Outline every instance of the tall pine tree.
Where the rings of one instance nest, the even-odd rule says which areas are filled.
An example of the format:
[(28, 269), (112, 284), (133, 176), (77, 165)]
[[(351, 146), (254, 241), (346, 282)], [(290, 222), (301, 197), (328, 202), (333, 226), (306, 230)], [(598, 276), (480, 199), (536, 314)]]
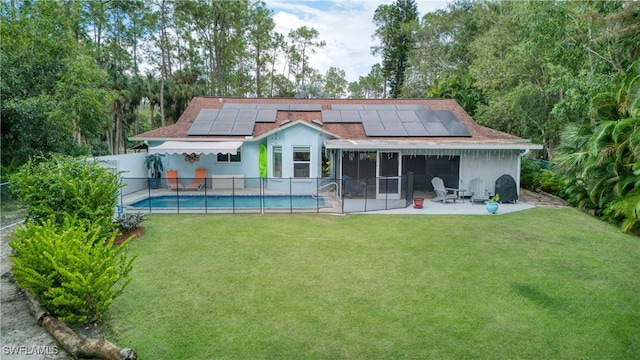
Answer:
[(385, 80), (385, 87), (388, 82), (389, 88), (389, 96), (393, 98), (399, 97), (405, 80), (405, 73), (407, 68), (409, 55), (415, 45), (415, 38), (414, 34), (418, 24), (418, 15), (417, 6), (414, 0), (397, 0), (391, 5), (379, 5), (375, 12), (373, 21), (376, 26), (376, 30), (373, 37), (380, 39), (381, 45), (374, 47), (371, 52), (375, 55), (382, 55), (382, 69)]

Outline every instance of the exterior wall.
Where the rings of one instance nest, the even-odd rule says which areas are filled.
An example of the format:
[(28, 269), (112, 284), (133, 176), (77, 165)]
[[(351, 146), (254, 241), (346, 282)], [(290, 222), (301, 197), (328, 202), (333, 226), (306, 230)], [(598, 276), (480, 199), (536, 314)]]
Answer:
[(96, 159), (102, 161), (102, 165), (112, 169), (116, 172), (121, 172), (121, 179), (124, 186), (121, 189), (122, 195), (125, 195), (148, 188), (148, 183), (147, 179), (148, 173), (144, 163), (147, 152), (142, 153), (126, 154), (96, 157)]
[[(322, 147), (324, 143), (324, 134), (305, 125), (299, 124), (282, 130), (270, 135), (267, 139), (268, 161), (268, 175), (269, 181), (267, 185), (267, 190), (297, 194), (308, 194), (317, 188), (317, 178), (321, 176)], [(293, 146), (309, 146), (311, 151), (310, 158), (310, 171), (309, 178), (300, 178), (290, 179), (293, 175)], [(273, 177), (273, 146), (282, 146), (282, 180)]]
[[(217, 162), (217, 154), (202, 154), (199, 161), (191, 163), (185, 160), (182, 154), (164, 154), (163, 161), (163, 166), (165, 170), (177, 170), (181, 182), (184, 186), (191, 181), (197, 168), (203, 168), (207, 169), (206, 185), (210, 188), (212, 187), (211, 181), (212, 175), (229, 175), (230, 178), (236, 175), (243, 175), (245, 178), (245, 187), (259, 187), (259, 180), (250, 178), (259, 178), (258, 160), (259, 148), (259, 142), (245, 142), (240, 149), (241, 155), (241, 160), (239, 163), (229, 162)], [(151, 146), (158, 145), (158, 143), (149, 145)], [(163, 182), (160, 186), (166, 186)]]
[[(497, 178), (504, 174), (508, 174), (513, 177), (518, 186), (520, 183), (520, 150), (453, 150), (401, 150), (401, 155), (406, 156), (417, 155), (438, 156), (443, 157), (456, 156), (460, 156), (459, 171), (459, 183), (457, 187), (461, 189), (467, 189), (472, 179), (479, 178), (483, 180), (487, 190), (493, 193), (495, 192), (495, 182)], [(451, 188), (456, 185), (450, 184)], [(404, 173), (401, 175), (408, 175)]]
[(494, 150), (475, 150), (473, 151), (465, 151), (461, 153), (460, 168), (460, 188), (464, 189), (468, 188), (468, 185), (473, 178), (478, 178), (483, 179), (486, 189), (492, 193), (495, 193), (495, 182), (497, 178), (504, 174), (508, 174), (514, 178), (516, 185), (520, 185), (520, 152), (517, 150), (502, 151)]
[[(317, 178), (321, 177), (322, 148), (327, 135), (306, 125), (298, 124), (279, 131), (269, 136), (266, 140), (268, 159), (268, 180), (265, 190), (281, 193), (308, 194), (322, 184)], [(491, 192), (495, 192), (495, 180), (503, 174), (510, 174), (519, 186), (520, 182), (520, 150), (399, 150), (401, 155), (460, 156), (459, 188), (466, 189), (473, 178), (481, 178), (484, 182), (486, 189)], [(192, 163), (186, 162), (181, 154), (165, 154), (163, 161), (164, 169), (176, 169), (184, 185), (195, 175), (195, 168), (207, 168), (207, 187), (211, 187), (211, 175), (244, 175), (244, 188), (256, 188), (260, 185), (258, 161), (260, 145), (260, 141), (245, 141), (241, 148), (241, 163), (219, 163), (215, 154), (201, 155), (199, 162)], [(100, 159), (117, 162), (117, 171), (125, 171), (123, 177), (141, 178), (142, 181), (129, 180), (127, 186), (123, 190), (125, 194), (146, 188), (147, 171), (144, 165), (144, 153), (104, 157)], [(309, 178), (293, 178), (293, 146), (309, 146), (311, 150)], [(282, 146), (282, 179), (273, 178), (273, 146)], [(342, 176), (341, 151), (337, 151), (333, 161), (337, 178)]]
[[(266, 190), (283, 193), (303, 194), (307, 195), (317, 188), (317, 177), (321, 176), (322, 147), (324, 143), (324, 134), (321, 132), (302, 124), (298, 124), (279, 131), (266, 139), (268, 158), (268, 179)], [(217, 162), (217, 156), (213, 154), (201, 155), (198, 162), (190, 163), (184, 160), (182, 154), (165, 154), (163, 161), (164, 170), (177, 170), (183, 184), (188, 183), (195, 173), (195, 168), (207, 168), (207, 187), (211, 187), (211, 175), (244, 175), (244, 188), (256, 188), (260, 187), (259, 170), (259, 161), (260, 141), (245, 141), (241, 148), (241, 163), (225, 163)], [(310, 164), (310, 178), (300, 178), (290, 179), (293, 175), (293, 146), (309, 146), (311, 151)], [(273, 177), (273, 146), (282, 146), (282, 156), (283, 160), (282, 173), (282, 180)], [(149, 143), (150, 147), (158, 145), (162, 142)]]

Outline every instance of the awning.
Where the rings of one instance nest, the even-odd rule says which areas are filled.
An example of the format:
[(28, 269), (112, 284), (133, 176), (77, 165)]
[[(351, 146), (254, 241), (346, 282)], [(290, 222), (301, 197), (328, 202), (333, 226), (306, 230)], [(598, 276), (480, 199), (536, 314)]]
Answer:
[(171, 154), (175, 153), (180, 154), (185, 153), (192, 154), (190, 153), (203, 154), (220, 154), (218, 153), (237, 155), (237, 150), (241, 147), (242, 143), (237, 141), (219, 142), (202, 142), (180, 141), (166, 141), (162, 144), (157, 146), (149, 147), (148, 151), (150, 154), (157, 153), (166, 153)]

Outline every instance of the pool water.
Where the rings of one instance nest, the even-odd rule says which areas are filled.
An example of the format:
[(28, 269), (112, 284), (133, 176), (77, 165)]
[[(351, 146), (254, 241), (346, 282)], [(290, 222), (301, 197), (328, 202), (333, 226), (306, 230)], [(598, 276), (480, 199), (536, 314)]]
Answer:
[(228, 196), (223, 195), (219, 196), (214, 195), (200, 196), (188, 195), (175, 197), (177, 196), (164, 195), (162, 196), (152, 197), (137, 201), (128, 206), (141, 209), (148, 208), (155, 209), (178, 208), (202, 208), (227, 209), (237, 208), (252, 209), (266, 208), (281, 209), (297, 208), (298, 209), (324, 207), (328, 206), (323, 198), (314, 198), (310, 196), (264, 196), (250, 195)]

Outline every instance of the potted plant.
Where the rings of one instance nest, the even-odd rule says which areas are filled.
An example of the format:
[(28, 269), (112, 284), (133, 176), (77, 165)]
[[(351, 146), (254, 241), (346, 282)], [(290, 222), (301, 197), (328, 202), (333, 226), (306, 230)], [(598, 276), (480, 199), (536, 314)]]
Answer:
[(419, 209), (421, 209), (423, 206), (424, 198), (414, 198), (414, 208)]
[(499, 202), (499, 194), (496, 194), (488, 200), (485, 204), (486, 208), (489, 213), (494, 214), (497, 212), (499, 205), (498, 200)]
[(164, 170), (161, 158), (165, 155), (163, 155), (157, 153), (153, 154), (145, 156), (145, 164), (149, 172), (149, 187), (152, 189), (156, 189), (159, 187), (160, 179), (163, 170)]

